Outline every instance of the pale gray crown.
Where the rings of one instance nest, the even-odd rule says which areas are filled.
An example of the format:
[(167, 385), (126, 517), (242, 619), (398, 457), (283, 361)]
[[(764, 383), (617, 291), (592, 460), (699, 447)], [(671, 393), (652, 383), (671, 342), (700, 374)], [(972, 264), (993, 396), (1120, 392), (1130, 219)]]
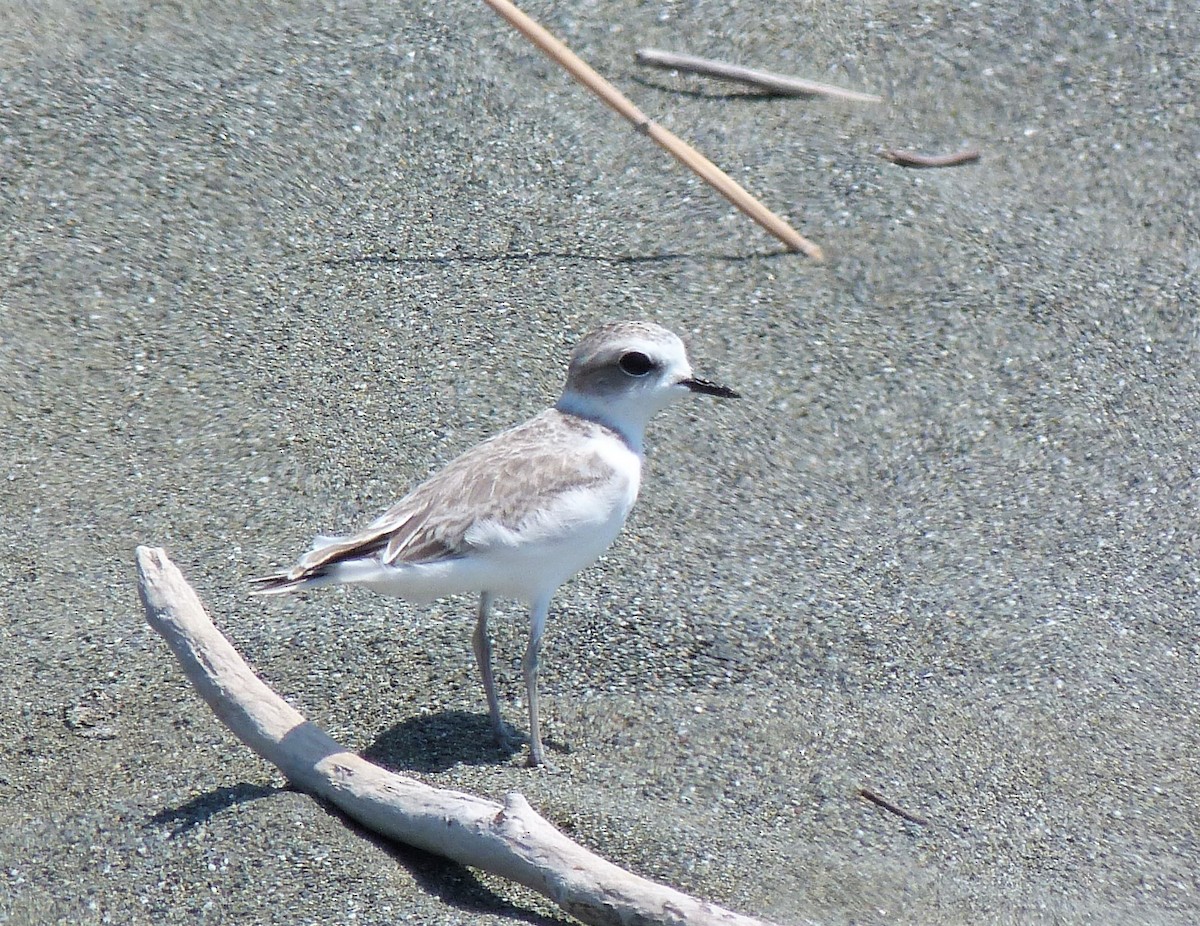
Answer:
[[(664, 385), (664, 379), (677, 382), (690, 377), (691, 369), (683, 343), (675, 334), (656, 324), (644, 321), (618, 321), (604, 324), (591, 332), (581, 340), (572, 353), (567, 376), (566, 391), (601, 396)], [(651, 367), (642, 372), (637, 365), (640, 361), (638, 354), (650, 361)]]

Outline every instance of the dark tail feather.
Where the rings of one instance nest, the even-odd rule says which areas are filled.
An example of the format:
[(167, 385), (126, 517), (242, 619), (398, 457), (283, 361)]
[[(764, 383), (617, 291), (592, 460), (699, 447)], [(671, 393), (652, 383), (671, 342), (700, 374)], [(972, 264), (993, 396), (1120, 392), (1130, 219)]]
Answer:
[(265, 596), (280, 595), (306, 588), (318, 587), (327, 583), (321, 581), (325, 576), (324, 572), (309, 573), (297, 576), (291, 573), (283, 572), (266, 576), (256, 577), (249, 580), (254, 587), (252, 594)]
[(297, 590), (322, 587), (335, 583), (329, 573), (341, 561), (363, 557), (383, 548), (387, 543), (389, 533), (358, 535), (353, 537), (317, 536), (313, 549), (306, 553), (292, 569), (266, 576), (249, 579), (252, 584), (258, 586), (252, 593), (265, 596), (286, 594)]

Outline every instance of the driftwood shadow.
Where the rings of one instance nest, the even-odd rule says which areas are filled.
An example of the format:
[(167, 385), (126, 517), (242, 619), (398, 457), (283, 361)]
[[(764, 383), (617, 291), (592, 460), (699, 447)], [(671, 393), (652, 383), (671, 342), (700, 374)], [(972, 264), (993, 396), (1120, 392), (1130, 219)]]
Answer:
[[(323, 810), (338, 819), (359, 836), (373, 843), (407, 871), (425, 892), (447, 904), (473, 915), (496, 915), (538, 926), (554, 926), (571, 920), (542, 914), (517, 906), (483, 884), (473, 870), (446, 858), (380, 836), (327, 802), (315, 799)], [(294, 791), (289, 785), (273, 786), (242, 783), (237, 785), (217, 788), (196, 796), (177, 806), (162, 809), (146, 820), (145, 826), (167, 828), (171, 838), (179, 837), (224, 811), (239, 804)]]
[[(468, 914), (500, 916), (537, 926), (553, 926), (557, 924), (574, 923), (573, 919), (538, 913), (511, 902), (484, 884), (474, 870), (440, 856), (404, 844), (384, 841), (353, 821), (348, 821), (366, 837), (374, 841), (408, 871), (426, 893)], [(336, 809), (330, 808), (331, 812), (341, 815)]]
[(425, 893), (468, 914), (500, 916), (535, 926), (555, 926), (576, 922), (569, 918), (535, 912), (508, 900), (481, 881), (475, 870), (445, 857), (380, 835), (328, 802), (317, 799), (317, 803), (329, 814), (339, 820), (349, 829), (375, 846), (407, 871)]
[(271, 786), (243, 783), (238, 785), (217, 788), (196, 796), (178, 806), (160, 810), (146, 821), (146, 826), (163, 827), (169, 829), (171, 837), (177, 837), (205, 822), (222, 811), (239, 804), (271, 796), (288, 789), (281, 786)]

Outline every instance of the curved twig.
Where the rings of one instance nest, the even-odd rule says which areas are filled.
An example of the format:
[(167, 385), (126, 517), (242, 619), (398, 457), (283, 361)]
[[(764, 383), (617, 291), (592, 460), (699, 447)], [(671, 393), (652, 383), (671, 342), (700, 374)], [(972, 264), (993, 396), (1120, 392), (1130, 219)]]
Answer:
[(507, 795), (503, 804), (465, 793), (435, 788), (376, 766), (344, 748), (275, 694), (251, 669), (211, 623), (197, 595), (161, 548), (137, 547), (140, 592), (150, 626), (163, 636), (197, 691), (235, 735), (266, 760), (277, 766), (294, 786), (331, 803), (363, 825), (387, 837), (505, 877), (536, 890), (585, 923), (606, 925), (635, 923), (713, 926), (763, 926), (761, 921), (723, 909), (625, 871), (567, 838), (537, 813), (518, 792)]
[(909, 822), (923, 826), (928, 825), (930, 821), (926, 818), (905, 810), (867, 787), (859, 787), (857, 793), (860, 797)]
[(980, 159), (981, 153), (978, 148), (970, 147), (956, 152), (938, 155), (928, 155), (913, 151), (887, 148), (879, 150), (877, 155), (899, 166), (913, 168), (939, 168), (955, 166), (975, 161)]

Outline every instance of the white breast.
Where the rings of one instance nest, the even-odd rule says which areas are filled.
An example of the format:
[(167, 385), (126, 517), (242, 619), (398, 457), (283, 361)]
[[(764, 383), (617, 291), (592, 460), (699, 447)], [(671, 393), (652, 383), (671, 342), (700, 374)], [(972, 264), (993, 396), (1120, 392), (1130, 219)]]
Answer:
[(605, 434), (594, 439), (592, 447), (611, 468), (611, 479), (562, 493), (548, 506), (531, 514), (515, 527), (507, 528), (495, 522), (482, 522), (471, 529), (466, 539), (474, 546), (487, 552), (482, 557), (495, 577), (492, 591), (525, 599), (547, 595), (572, 576), (596, 560), (614, 541), (635, 501), (640, 487), (641, 458), (618, 439)]

